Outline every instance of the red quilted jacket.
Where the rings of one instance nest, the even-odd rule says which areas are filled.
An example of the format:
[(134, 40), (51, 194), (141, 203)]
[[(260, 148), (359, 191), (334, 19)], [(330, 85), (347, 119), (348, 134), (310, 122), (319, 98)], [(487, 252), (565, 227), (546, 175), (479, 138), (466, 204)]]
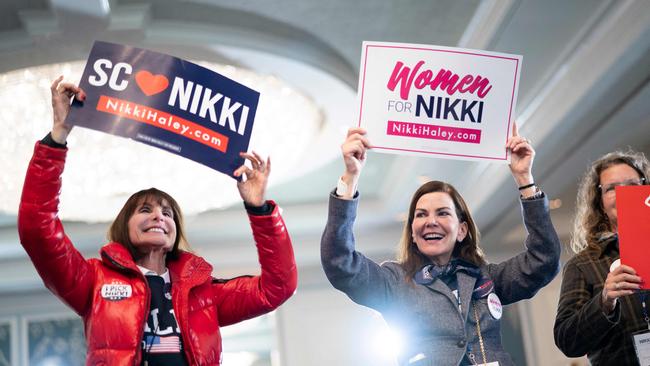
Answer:
[[(142, 354), (140, 347), (144, 325), (149, 309), (150, 294), (147, 282), (125, 247), (118, 243), (110, 243), (101, 248), (101, 259), (85, 259), (74, 247), (64, 231), (58, 216), (58, 197), (67, 149), (52, 148), (37, 142), (28, 168), (19, 209), (18, 224), (20, 240), (45, 284), (51, 291), (83, 318), (88, 349), (87, 365), (140, 365)], [(222, 351), (219, 327), (231, 324), (272, 311), (289, 298), (295, 291), (297, 283), (297, 272), (290, 238), (277, 207), (271, 202), (274, 207), (272, 214), (265, 216), (249, 216), (261, 265), (261, 275), (219, 281), (211, 276), (212, 266), (200, 257), (183, 251), (177, 260), (167, 260), (172, 284), (172, 299), (175, 315), (180, 326), (186, 359), (190, 365), (219, 365)]]

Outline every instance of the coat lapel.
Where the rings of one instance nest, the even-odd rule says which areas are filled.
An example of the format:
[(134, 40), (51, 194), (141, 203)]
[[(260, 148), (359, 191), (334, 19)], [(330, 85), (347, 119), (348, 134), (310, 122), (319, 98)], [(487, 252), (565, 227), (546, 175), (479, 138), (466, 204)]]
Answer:
[(456, 309), (458, 309), (458, 303), (456, 298), (447, 285), (439, 279), (435, 279), (431, 284), (426, 285), (426, 287), (443, 295), (451, 302)]
[(469, 310), (471, 302), (472, 293), (476, 282), (476, 278), (468, 274), (463, 271), (458, 271), (457, 274), (458, 287), (459, 295), (461, 300), (462, 308), (462, 317), (465, 322), (467, 319)]

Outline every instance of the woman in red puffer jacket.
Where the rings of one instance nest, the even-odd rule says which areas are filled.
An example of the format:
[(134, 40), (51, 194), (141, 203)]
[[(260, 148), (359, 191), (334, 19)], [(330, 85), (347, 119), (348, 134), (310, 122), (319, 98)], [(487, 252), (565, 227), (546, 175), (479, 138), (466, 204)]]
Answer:
[(174, 199), (164, 192), (153, 188), (137, 192), (128, 199), (109, 229), (109, 243), (100, 249), (101, 259), (84, 259), (65, 234), (58, 216), (58, 207), (62, 173), (67, 152), (66, 140), (72, 126), (64, 123), (70, 107), (70, 98), (85, 99), (84, 91), (71, 84), (61, 82), (61, 77), (52, 83), (53, 127), (51, 133), (36, 144), (27, 172), (20, 205), (18, 223), (20, 239), (46, 286), (83, 318), (88, 348), (87, 365), (219, 365), (221, 361), (221, 339), (219, 328), (264, 314), (277, 308), (295, 292), (297, 281), (296, 267), (290, 238), (278, 208), (273, 201), (265, 201), (264, 195), (270, 170), (270, 160), (265, 161), (257, 154), (242, 153), (252, 164), (252, 169), (242, 165), (234, 175), (246, 174), (247, 180), (237, 185), (248, 213), (261, 265), (261, 275), (239, 277), (228, 281), (212, 278), (212, 266), (203, 259), (186, 250), (181, 211)]

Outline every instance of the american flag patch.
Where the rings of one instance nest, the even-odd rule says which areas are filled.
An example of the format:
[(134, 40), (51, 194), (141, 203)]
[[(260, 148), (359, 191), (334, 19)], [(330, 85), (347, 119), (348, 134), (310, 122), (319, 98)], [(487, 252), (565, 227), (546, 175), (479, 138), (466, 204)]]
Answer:
[(165, 337), (149, 335), (145, 339), (147, 348), (149, 353), (176, 353), (181, 352), (181, 342), (179, 336), (163, 336)]

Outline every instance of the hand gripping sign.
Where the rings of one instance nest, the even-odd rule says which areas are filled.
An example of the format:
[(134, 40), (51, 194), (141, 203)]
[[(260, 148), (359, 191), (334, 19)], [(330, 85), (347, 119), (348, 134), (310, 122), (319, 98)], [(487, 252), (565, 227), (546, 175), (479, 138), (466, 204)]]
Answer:
[(143, 49), (103, 42), (95, 42), (88, 59), (80, 84), (87, 94), (85, 102), (74, 101), (66, 123), (80, 126), (132, 139), (176, 154), (195, 161), (232, 177), (233, 171), (244, 163), (238, 152), (247, 151), (260, 94), (255, 91), (219, 74), (190, 62), (171, 56)]
[(363, 42), (358, 94), (359, 100), (359, 116), (358, 125), (366, 129), (376, 151), (381, 152), (470, 160), (498, 161), (507, 162), (509, 158), (504, 147), (512, 129), (522, 57), (517, 55), (439, 46), (378, 42)]

